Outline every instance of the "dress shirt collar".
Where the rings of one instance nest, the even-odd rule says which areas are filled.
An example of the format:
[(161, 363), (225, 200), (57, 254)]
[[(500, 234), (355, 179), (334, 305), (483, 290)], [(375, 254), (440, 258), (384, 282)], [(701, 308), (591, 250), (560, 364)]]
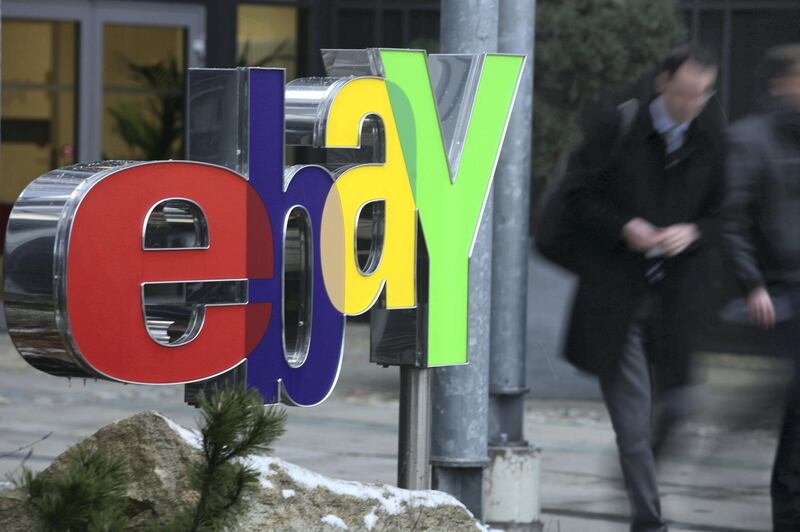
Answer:
[(649, 104), (649, 109), (653, 122), (654, 129), (667, 140), (668, 144), (672, 144), (677, 141), (678, 146), (673, 145), (668, 147), (673, 149), (678, 147), (682, 142), (685, 134), (689, 128), (690, 122), (677, 123), (671, 116), (665, 107), (662, 96), (658, 96)]

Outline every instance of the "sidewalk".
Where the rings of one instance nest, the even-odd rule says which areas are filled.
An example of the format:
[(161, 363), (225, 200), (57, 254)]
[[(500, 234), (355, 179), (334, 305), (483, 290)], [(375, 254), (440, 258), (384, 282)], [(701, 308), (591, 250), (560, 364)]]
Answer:
[[(769, 472), (775, 445), (775, 416), (757, 415), (758, 424), (739, 430), (731, 429), (732, 417), (752, 404), (759, 391), (771, 388), (784, 373), (773, 361), (717, 356), (706, 359), (711, 400), (709, 409), (679, 432), (681, 447), (661, 464), (662, 501), (665, 515), (674, 522), (673, 531), (769, 531)], [(398, 369), (384, 369), (367, 363), (365, 326), (357, 324), (348, 327), (348, 346), (340, 383), (330, 399), (317, 408), (291, 410), (286, 434), (274, 448), (280, 458), (337, 478), (394, 484), (396, 478)], [(45, 467), (58, 453), (108, 423), (145, 409), (156, 409), (186, 426), (194, 426), (195, 410), (182, 403), (183, 386), (144, 387), (104, 382), (59, 379), (29, 368), (3, 335), (0, 339), (0, 456), (50, 435), (32, 446), (33, 453), (26, 465), (36, 470)], [(525, 407), (526, 438), (542, 449), (542, 520), (547, 532), (626, 531), (627, 504), (620, 478), (612, 432), (603, 405), (595, 401), (556, 401), (530, 400)], [(28, 449), (0, 458), (0, 475), (15, 471)]]

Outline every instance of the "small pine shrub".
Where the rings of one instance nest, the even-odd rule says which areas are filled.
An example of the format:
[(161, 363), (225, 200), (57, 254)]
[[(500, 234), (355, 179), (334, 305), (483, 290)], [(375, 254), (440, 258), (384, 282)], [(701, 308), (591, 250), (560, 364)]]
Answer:
[(121, 459), (91, 444), (83, 443), (72, 448), (66, 456), (63, 466), (41, 475), (35, 475), (29, 470), (24, 470), (19, 484), (34, 507), (45, 529), (52, 531), (87, 532), (121, 531), (129, 524), (125, 511), (127, 501), (125, 496), (129, 473)]
[(197, 503), (184, 508), (167, 527), (171, 531), (190, 531), (195, 532), (225, 529), (236, 523), (236, 511), (246, 495), (255, 491), (258, 485), (258, 472), (241, 460), (252, 454), (262, 454), (271, 450), (269, 446), (285, 432), (286, 410), (264, 406), (262, 397), (256, 390), (233, 387), (215, 391), (208, 397), (202, 393), (198, 398), (198, 405), (201, 411), (202, 459), (192, 466), (191, 477), (192, 486), (200, 493)]
[[(209, 397), (202, 393), (197, 398), (201, 411), (202, 457), (191, 466), (190, 482), (199, 495), (196, 502), (177, 508), (174, 515), (167, 518), (168, 522), (155, 524), (152, 530), (178, 532), (217, 531), (227, 529), (236, 523), (237, 511), (245, 496), (257, 490), (259, 473), (243, 461), (247, 456), (269, 452), (271, 444), (285, 432), (286, 410), (264, 406), (262, 397), (257, 391), (234, 387), (214, 390)], [(62, 465), (37, 476), (25, 468), (17, 484), (33, 506), (45, 530), (63, 532), (116, 532), (126, 530), (130, 525), (126, 487), (132, 480), (122, 458), (85, 441), (69, 450)]]

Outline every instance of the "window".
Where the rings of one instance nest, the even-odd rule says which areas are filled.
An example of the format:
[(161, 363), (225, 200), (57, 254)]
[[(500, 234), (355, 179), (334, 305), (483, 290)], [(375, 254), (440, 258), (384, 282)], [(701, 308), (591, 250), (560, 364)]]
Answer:
[(424, 49), (430, 53), (437, 53), (439, 48), (440, 16), (437, 3), (431, 3), (429, 8), (425, 3), (391, 2), (385, 1), (372, 4), (376, 7), (367, 7), (370, 2), (341, 2), (342, 7), (335, 10), (335, 33), (334, 40), (336, 48), (356, 48), (379, 47)]
[(183, 158), (183, 144), (184, 111), (185, 31), (180, 27), (162, 27), (115, 24), (106, 24), (104, 28), (102, 153), (102, 159), (159, 160)]
[(438, 53), (439, 49), (440, 19), (440, 15), (438, 11), (422, 10), (413, 10), (409, 12), (409, 38), (408, 47), (418, 49), (424, 49), (431, 53)]
[(347, 49), (351, 48), (355, 49), (376, 46), (374, 31), (376, 12), (372, 9), (340, 9), (337, 14), (337, 33), (338, 47)]
[(28, 183), (40, 175), (54, 168), (71, 164), (76, 161), (76, 74), (77, 28), (75, 23), (52, 21), (2, 19), (2, 96), (0, 144), (0, 212), (3, 227), (14, 201)]
[(298, 77), (298, 9), (291, 7), (255, 5), (238, 5), (237, 22), (237, 62), (239, 66), (252, 66), (285, 68), (287, 82)]

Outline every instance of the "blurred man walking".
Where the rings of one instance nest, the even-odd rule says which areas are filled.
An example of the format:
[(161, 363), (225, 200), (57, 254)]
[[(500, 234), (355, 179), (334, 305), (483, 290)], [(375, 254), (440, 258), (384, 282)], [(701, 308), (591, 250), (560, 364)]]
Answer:
[(787, 396), (783, 423), (773, 470), (771, 489), (774, 530), (778, 532), (800, 532), (800, 371), (800, 231), (800, 44), (777, 47), (769, 52), (764, 62), (762, 77), (765, 93), (761, 112), (736, 123), (729, 131), (729, 180), (724, 209), (724, 225), (726, 249), (732, 261), (737, 279), (745, 294), (751, 320), (763, 328), (773, 328), (795, 366), (795, 375)]
[(661, 514), (653, 446), (652, 423), (654, 399), (661, 401), (664, 426), (668, 426), (686, 410), (686, 386), (689, 380), (689, 329), (698, 315), (703, 253), (718, 239), (723, 188), (724, 145), (718, 120), (704, 110), (713, 91), (719, 69), (711, 53), (693, 45), (674, 50), (663, 62), (656, 80), (656, 96), (640, 104), (628, 127), (619, 111), (601, 122), (595, 134), (590, 136), (576, 158), (579, 170), (564, 196), (579, 252), (579, 285), (573, 307), (565, 355), (576, 367), (597, 375), (615, 433), (631, 509), (632, 532), (662, 532), (668, 529)]

